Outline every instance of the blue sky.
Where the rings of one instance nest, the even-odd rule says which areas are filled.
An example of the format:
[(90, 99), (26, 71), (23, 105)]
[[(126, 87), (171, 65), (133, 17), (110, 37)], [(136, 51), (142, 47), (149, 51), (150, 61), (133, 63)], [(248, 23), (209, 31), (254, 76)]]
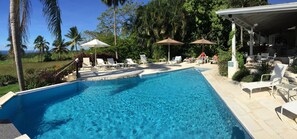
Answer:
[[(67, 33), (70, 27), (77, 26), (79, 31), (90, 30), (95, 30), (98, 23), (97, 17), (108, 8), (108, 7), (99, 0), (59, 0), (61, 10), (62, 18), (62, 33), (63, 35)], [(31, 0), (32, 4), (31, 18), (29, 28), (29, 41), (27, 44), (29, 50), (33, 50), (34, 47), (33, 44), (34, 39), (39, 35), (44, 36), (46, 40), (52, 43), (54, 38), (47, 29), (47, 25), (43, 16), (42, 11), (42, 6), (39, 0)], [(8, 37), (8, 22), (9, 4), (9, 0), (0, 0), (0, 50), (7, 50), (10, 48), (5, 47), (8, 42), (6, 40)], [(297, 0), (270, 0), (269, 2), (274, 4), (278, 3), (293, 2), (297, 2)], [(137, 0), (145, 3), (150, 0)], [(64, 37), (66, 40), (68, 39)]]

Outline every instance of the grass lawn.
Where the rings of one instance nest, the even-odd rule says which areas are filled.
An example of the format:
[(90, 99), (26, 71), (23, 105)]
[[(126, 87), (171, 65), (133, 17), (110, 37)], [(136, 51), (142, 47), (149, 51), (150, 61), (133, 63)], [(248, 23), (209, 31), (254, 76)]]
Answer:
[[(23, 63), (23, 68), (24, 74), (27, 69), (32, 69), (30, 68), (38, 69), (42, 69), (51, 67), (55, 66), (57, 70), (66, 64), (67, 64), (72, 61), (71, 60), (61, 61), (42, 62), (37, 62), (28, 58), (24, 58), (22, 59)], [(15, 65), (12, 60), (13, 59), (8, 59), (10, 60), (0, 61), (0, 75), (11, 75), (15, 77), (16, 77), (16, 72)], [(9, 91), (13, 91), (14, 92), (19, 91), (18, 84), (12, 84), (14, 85), (3, 86), (5, 87), (0, 87), (0, 96), (1, 96), (9, 92)]]
[(19, 91), (19, 89), (18, 84), (11, 84), (13, 85), (9, 85), (1, 87), (0, 88), (0, 97), (9, 92), (10, 91), (15, 92)]
[[(28, 69), (34, 68), (35, 69), (42, 69), (55, 66), (58, 68), (56, 69), (60, 68), (66, 64), (67, 64), (72, 61), (70, 60), (64, 61), (60, 61), (42, 62), (28, 62), (25, 60), (23, 60), (23, 68), (24, 72)], [(7, 60), (5, 61), (0, 61), (0, 75), (11, 75), (15, 77), (16, 77), (16, 72), (15, 65), (11, 60)]]

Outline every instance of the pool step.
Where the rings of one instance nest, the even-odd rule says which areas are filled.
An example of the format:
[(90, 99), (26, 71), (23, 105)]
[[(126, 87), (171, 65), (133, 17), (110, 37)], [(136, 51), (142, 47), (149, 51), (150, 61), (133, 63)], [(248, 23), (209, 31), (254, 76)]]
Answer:
[(13, 139), (21, 136), (21, 134), (12, 123), (8, 120), (0, 120), (0, 138), (3, 139)]

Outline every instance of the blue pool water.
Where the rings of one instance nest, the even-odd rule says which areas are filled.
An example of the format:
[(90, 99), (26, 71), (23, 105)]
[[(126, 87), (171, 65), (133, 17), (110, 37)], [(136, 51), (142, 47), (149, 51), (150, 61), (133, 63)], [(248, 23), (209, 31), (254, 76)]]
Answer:
[[(203, 139), (212, 138), (251, 138), (245, 131), (201, 74), (194, 69), (189, 69), (178, 71), (146, 76), (141, 78), (137, 77), (117, 80), (105, 81), (80, 82), (60, 87), (56, 89), (45, 90), (38, 93), (33, 93), (20, 96), (18, 102), (21, 106), (18, 110), (14, 112), (12, 120), (21, 133), (26, 133), (32, 138), (44, 139), (73, 138), (81, 139), (90, 138), (199, 138)], [(47, 96), (48, 99), (41, 98), (42, 94), (47, 94), (59, 92), (64, 95)]]

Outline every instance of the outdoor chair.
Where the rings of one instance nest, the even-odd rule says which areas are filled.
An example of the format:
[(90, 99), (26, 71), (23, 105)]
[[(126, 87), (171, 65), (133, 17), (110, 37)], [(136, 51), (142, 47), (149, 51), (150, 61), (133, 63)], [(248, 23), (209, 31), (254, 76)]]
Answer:
[(182, 57), (180, 56), (175, 56), (175, 58), (171, 61), (169, 61), (169, 64), (174, 64), (181, 63), (182, 59)]
[(129, 67), (133, 66), (134, 67), (138, 66), (138, 64), (134, 62), (131, 58), (127, 58), (126, 60), (128, 68)]
[(147, 62), (148, 64), (147, 59), (145, 55), (140, 55), (140, 59), (142, 64), (147, 64)]
[(83, 58), (82, 69), (88, 68), (92, 68), (92, 63), (91, 65), (90, 58), (89, 57), (85, 57)]
[(102, 58), (97, 58), (97, 63), (96, 67), (101, 68), (108, 68), (109, 66), (110, 65), (106, 64)]
[(117, 68), (120, 66), (119, 64), (115, 63), (114, 59), (112, 58), (107, 58), (107, 64), (112, 67)]
[[(272, 89), (272, 93), (274, 90), (273, 91), (274, 87), (275, 86), (281, 83), (281, 80), (284, 75), (286, 70), (288, 66), (289, 65), (283, 64), (276, 64), (271, 74), (263, 74), (261, 77), (261, 81), (255, 82), (246, 83), (242, 83), (241, 86), (242, 90), (247, 89), (249, 90), (249, 97), (251, 97), (251, 93), (252, 95), (254, 89), (259, 89), (267, 87)], [(270, 76), (270, 80), (268, 81), (263, 81), (263, 77), (265, 76)]]
[(281, 113), (283, 116), (283, 109), (285, 109), (290, 112), (296, 115), (297, 115), (297, 101), (292, 101), (287, 103), (286, 103), (281, 106)]

